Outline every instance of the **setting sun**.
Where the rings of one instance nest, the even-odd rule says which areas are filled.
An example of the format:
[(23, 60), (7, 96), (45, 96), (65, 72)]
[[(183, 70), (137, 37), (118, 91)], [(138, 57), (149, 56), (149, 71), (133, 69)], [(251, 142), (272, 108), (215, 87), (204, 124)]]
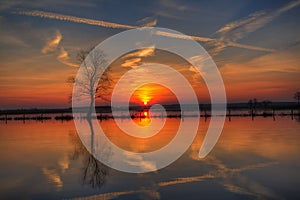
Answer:
[(147, 105), (149, 103), (145, 101), (144, 100), (144, 105)]

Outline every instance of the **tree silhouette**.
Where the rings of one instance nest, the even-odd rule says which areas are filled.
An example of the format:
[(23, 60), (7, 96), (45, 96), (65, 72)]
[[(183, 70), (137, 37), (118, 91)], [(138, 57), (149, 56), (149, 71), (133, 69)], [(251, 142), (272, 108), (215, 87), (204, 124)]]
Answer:
[(249, 107), (251, 116), (256, 115), (256, 110), (258, 103), (256, 98), (252, 99), (251, 98), (248, 102)]
[(272, 102), (268, 100), (265, 100), (261, 102), (263, 107), (263, 115), (267, 115), (267, 111), (270, 104), (271, 106)]
[[(74, 145), (74, 150), (71, 155), (71, 159), (75, 160), (76, 159), (82, 160), (83, 162), (82, 172), (81, 176), (82, 182), (83, 184), (91, 186), (93, 188), (101, 188), (106, 182), (107, 177), (109, 174), (109, 168), (105, 165), (96, 159), (93, 154), (95, 150), (94, 139), (95, 136), (92, 121), (91, 119), (87, 119), (88, 124), (90, 128), (91, 136), (90, 151), (92, 152), (87, 151), (86, 147), (85, 147), (77, 134), (70, 134), (72, 141)], [(106, 158), (104, 159), (109, 159), (111, 155), (110, 149), (103, 146), (101, 151), (102, 157)], [(82, 158), (84, 159), (80, 159), (80, 157)]]
[(95, 103), (95, 97), (106, 101), (108, 100), (107, 95), (108, 97), (110, 87), (112, 83), (112, 81), (109, 69), (105, 69), (104, 67), (107, 63), (106, 57), (104, 53), (100, 51), (87, 51), (81, 50), (77, 56), (77, 60), (81, 63), (81, 67), (83, 68), (82, 72), (79, 77), (75, 78), (74, 76), (69, 77), (67, 80), (68, 83), (76, 84), (77, 88), (81, 91), (78, 92), (81, 96), (87, 96), (89, 99), (89, 108), (87, 114), (87, 118), (91, 118), (92, 113)]

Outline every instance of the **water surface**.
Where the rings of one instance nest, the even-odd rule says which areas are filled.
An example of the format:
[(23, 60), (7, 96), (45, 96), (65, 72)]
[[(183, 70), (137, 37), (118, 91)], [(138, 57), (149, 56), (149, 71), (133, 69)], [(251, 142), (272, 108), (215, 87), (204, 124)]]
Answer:
[[(248, 117), (233, 117), (230, 122), (227, 118), (221, 137), (211, 153), (205, 159), (198, 159), (198, 153), (210, 119), (205, 120), (201, 118), (198, 133), (192, 145), (178, 160), (167, 167), (155, 172), (140, 174), (132, 174), (116, 171), (100, 163), (91, 156), (82, 144), (77, 134), (73, 121), (65, 122), (52, 120), (43, 122), (29, 121), (24, 122), (10, 121), (6, 124), (1, 121), (0, 128), (0, 193), (1, 199), (69, 199), (78, 198), (87, 199), (95, 197), (102, 199), (255, 199), (300, 199), (299, 187), (300, 183), (300, 122), (287, 117), (268, 118), (258, 117), (253, 120)], [(181, 118), (168, 119), (162, 131), (148, 140), (135, 139), (121, 133), (113, 120), (104, 120), (99, 122), (112, 142), (125, 149), (137, 152), (146, 152), (158, 149), (165, 145), (173, 138)], [(147, 126), (147, 118), (135, 122), (142, 126)], [(182, 123), (195, 123), (194, 118), (185, 118)], [(120, 122), (126, 124), (128, 119)], [(162, 120), (158, 118), (153, 120)]]

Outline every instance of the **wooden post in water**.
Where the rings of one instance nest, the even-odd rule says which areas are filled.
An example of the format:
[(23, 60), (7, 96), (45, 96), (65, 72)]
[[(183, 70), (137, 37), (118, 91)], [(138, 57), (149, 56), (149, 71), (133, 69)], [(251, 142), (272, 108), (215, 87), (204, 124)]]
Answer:
[(293, 109), (291, 109), (291, 117), (293, 121), (294, 118)]

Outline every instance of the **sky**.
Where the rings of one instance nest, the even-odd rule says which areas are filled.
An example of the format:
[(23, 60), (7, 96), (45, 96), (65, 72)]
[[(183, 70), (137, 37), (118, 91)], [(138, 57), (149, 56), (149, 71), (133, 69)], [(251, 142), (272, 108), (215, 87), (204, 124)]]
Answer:
[[(75, 0), (29, 0), (25, 1), (13, 0), (1, 0), (0, 8), (0, 109), (5, 109), (71, 107), (69, 99), (73, 87), (66, 82), (68, 77), (76, 75), (79, 64), (75, 56), (81, 51), (90, 49), (109, 37), (129, 29), (146, 26), (162, 27), (175, 30), (190, 36), (206, 49), (216, 64), (223, 78), (228, 102), (246, 102), (250, 99), (277, 101), (293, 101), (293, 94), (299, 90), (300, 76), (300, 1), (267, 0), (263, 1), (256, 0), (200, 1), (177, 1), (165, 0), (155, 1), (87, 0), (83, 1)], [(183, 74), (196, 92), (199, 102), (209, 102), (209, 97), (206, 86), (199, 75), (190, 64), (181, 58), (168, 52), (161, 51), (150, 46), (119, 58), (111, 66), (114, 83), (126, 72), (130, 70), (139, 70), (139, 65), (156, 62), (170, 66)], [(142, 102), (146, 99), (152, 103), (172, 103), (177, 102), (170, 90), (157, 85), (145, 85), (134, 93), (131, 99)], [(159, 75), (154, 73), (146, 75), (153, 78)], [(169, 38), (177, 35), (168, 35)], [(169, 76), (162, 73), (161, 76)]]

